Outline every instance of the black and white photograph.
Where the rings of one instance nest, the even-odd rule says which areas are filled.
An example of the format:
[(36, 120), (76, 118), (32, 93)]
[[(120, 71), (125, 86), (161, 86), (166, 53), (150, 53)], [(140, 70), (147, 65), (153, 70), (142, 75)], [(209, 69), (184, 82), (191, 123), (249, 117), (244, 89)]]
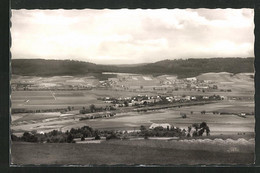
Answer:
[(11, 89), (10, 148), (11, 166), (68, 165), (82, 166), (117, 165), (137, 166), (194, 165), (253, 165), (255, 161), (255, 111), (254, 28), (254, 10), (249, 8), (233, 9), (208, 9), (204, 8), (194, 9), (124, 9), (70, 9), (40, 10), (12, 9), (11, 24), (11, 76), (10, 85)]

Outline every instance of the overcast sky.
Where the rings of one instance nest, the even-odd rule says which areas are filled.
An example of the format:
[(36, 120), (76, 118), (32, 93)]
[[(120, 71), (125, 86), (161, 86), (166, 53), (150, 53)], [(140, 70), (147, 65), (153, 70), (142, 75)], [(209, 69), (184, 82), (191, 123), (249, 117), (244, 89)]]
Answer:
[(16, 59), (20, 58), (33, 59), (37, 58), (50, 59), (68, 59), (86, 61), (101, 64), (125, 64), (155, 62), (165, 59), (191, 58), (232, 57), (253, 57), (254, 39), (254, 25), (253, 18), (254, 14), (252, 9), (190, 9), (182, 10), (178, 9), (170, 10), (166, 9), (150, 10), (129, 10), (125, 9), (119, 10), (94, 10), (86, 9), (84, 10), (12, 10), (12, 25), (11, 29), (12, 41), (12, 58)]

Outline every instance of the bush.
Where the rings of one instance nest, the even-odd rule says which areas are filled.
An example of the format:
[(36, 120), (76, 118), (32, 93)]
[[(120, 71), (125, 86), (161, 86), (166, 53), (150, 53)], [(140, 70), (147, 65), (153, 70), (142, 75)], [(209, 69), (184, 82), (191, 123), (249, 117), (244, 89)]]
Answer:
[(165, 129), (163, 127), (159, 126), (157, 127), (156, 127), (152, 130), (157, 131), (163, 131)]
[(38, 142), (38, 138), (28, 132), (24, 132), (23, 136), (21, 138), (22, 141), (29, 142)]
[(81, 114), (91, 113), (92, 112), (88, 109), (82, 109), (78, 112)]
[(115, 139), (119, 139), (119, 137), (114, 133), (111, 134), (106, 137), (106, 140)]
[(148, 135), (145, 135), (144, 138), (146, 141), (148, 139)]
[(146, 131), (146, 127), (142, 125), (141, 124), (140, 129), (141, 133), (142, 131)]
[(192, 135), (194, 137), (198, 136), (198, 135), (197, 131), (194, 131)]
[(95, 138), (95, 140), (100, 140), (101, 139), (99, 135), (96, 135)]
[(20, 138), (13, 134), (11, 134), (11, 140), (14, 141), (20, 141)]
[(181, 115), (182, 118), (187, 118), (187, 115), (183, 113)]
[(74, 138), (70, 132), (68, 136), (67, 135), (67, 140), (65, 140), (69, 143), (72, 143), (74, 140)]

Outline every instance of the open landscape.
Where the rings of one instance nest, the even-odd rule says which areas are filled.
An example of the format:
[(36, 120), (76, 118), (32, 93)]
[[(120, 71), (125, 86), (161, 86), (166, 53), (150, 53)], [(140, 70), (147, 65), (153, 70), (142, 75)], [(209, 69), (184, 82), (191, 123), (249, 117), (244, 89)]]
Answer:
[(12, 50), (10, 90), (11, 108), (10, 112), (11, 166), (37, 166), (41, 165), (84, 166), (124, 166), (211, 165), (253, 165), (255, 157), (255, 108), (254, 36), (253, 9), (139, 9), (97, 10), (93, 9), (71, 10), (23, 10), (12, 10)]
[[(129, 134), (118, 137), (122, 139), (102, 140), (87, 139), (82, 140), (80, 136), (74, 138), (75, 143), (69, 144), (59, 143), (55, 144), (47, 143), (38, 144), (15, 141), (12, 145), (13, 164), (84, 164), (92, 165), (99, 164), (126, 164), (130, 165), (141, 164), (233, 164), (238, 163), (251, 164), (254, 159), (254, 90), (253, 73), (244, 73), (234, 74), (222, 73), (205, 73), (192, 78), (179, 78), (173, 75), (164, 75), (158, 76), (124, 73), (114, 73), (115, 77), (101, 80), (92, 76), (83, 77), (63, 76), (46, 77), (28, 76), (12, 76), (12, 115), (11, 130), (13, 135), (22, 138), (25, 132), (36, 134), (50, 133), (55, 130), (63, 133), (86, 126), (103, 131), (114, 131), (119, 134)], [(140, 133), (141, 126), (149, 130), (153, 123), (159, 126), (166, 123), (175, 128), (185, 130), (185, 136), (150, 137), (146, 139), (140, 135), (136, 136), (131, 133)], [(206, 122), (210, 130), (210, 136), (192, 137), (187, 137), (189, 127), (194, 124)], [(151, 158), (156, 154), (163, 154), (164, 158), (159, 162)], [(90, 109), (91, 105), (100, 110), (81, 112), (82, 109)], [(179, 157), (184, 156), (173, 162), (174, 157)], [(105, 116), (113, 112), (114, 116)], [(66, 155), (73, 155), (69, 160)], [(216, 95), (220, 99), (213, 99)], [(203, 143), (203, 150), (199, 147)], [(28, 148), (32, 151), (27, 154)], [(33, 160), (28, 159), (24, 162), (25, 157)], [(50, 154), (55, 151), (56, 155)], [(219, 160), (220, 156), (225, 159)], [(108, 158), (103, 157), (109, 154)], [(153, 101), (149, 102), (153, 96)], [(143, 100), (147, 101), (146, 105)], [(37, 158), (32, 157), (34, 154)]]

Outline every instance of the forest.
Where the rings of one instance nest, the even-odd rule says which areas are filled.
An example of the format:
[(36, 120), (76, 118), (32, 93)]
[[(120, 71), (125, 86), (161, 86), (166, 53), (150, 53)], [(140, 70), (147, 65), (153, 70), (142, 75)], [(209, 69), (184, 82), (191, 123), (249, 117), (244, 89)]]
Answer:
[(216, 72), (227, 72), (236, 74), (239, 73), (250, 73), (254, 72), (254, 58), (219, 58), (197, 59), (190, 58), (190, 59), (165, 60), (152, 63), (137, 65), (139, 64), (126, 66), (120, 65), (100, 65), (92, 63), (80, 61), (68, 60), (55, 60), (33, 59), (12, 59), (12, 74), (18, 75), (35, 76), (62, 76), (66, 75), (75, 76), (80, 76), (84, 75), (93, 76), (101, 80), (105, 80), (110, 77), (116, 76), (112, 74), (102, 74), (102, 72), (128, 73), (147, 74), (155, 76), (166, 74), (172, 75), (176, 75), (180, 78), (192, 77), (197, 76), (203, 73)]

